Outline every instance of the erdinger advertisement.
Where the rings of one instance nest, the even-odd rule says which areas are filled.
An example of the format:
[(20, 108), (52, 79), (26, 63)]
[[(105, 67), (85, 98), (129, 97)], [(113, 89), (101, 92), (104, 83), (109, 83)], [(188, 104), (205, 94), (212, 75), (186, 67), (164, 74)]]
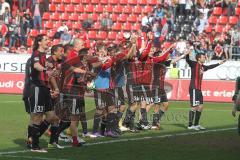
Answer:
[[(215, 80), (204, 80), (202, 86), (202, 92), (204, 97), (204, 101), (215, 102), (230, 102), (232, 101), (232, 97), (234, 93), (235, 87), (235, 81)], [(2, 93), (21, 94), (23, 90), (24, 84), (24, 79), (25, 75), (22, 73), (0, 73), (0, 93)], [(190, 80), (178, 79), (167, 79), (165, 83), (165, 88), (167, 95), (170, 100), (189, 100), (189, 86)]]

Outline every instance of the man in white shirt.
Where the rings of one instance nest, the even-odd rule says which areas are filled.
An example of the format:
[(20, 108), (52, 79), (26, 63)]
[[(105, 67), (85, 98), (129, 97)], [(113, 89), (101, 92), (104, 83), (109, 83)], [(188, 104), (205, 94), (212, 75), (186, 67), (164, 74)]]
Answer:
[(5, 2), (5, 0), (1, 0), (2, 4), (1, 3), (2, 6), (0, 11), (0, 15), (4, 15), (2, 14), (5, 13), (5, 9), (6, 7), (9, 8), (10, 11), (10, 7), (9, 3)]

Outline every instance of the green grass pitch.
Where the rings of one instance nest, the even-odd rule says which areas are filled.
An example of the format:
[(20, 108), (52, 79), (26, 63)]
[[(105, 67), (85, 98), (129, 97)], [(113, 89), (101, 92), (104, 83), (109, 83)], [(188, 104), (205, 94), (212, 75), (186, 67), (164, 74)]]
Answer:
[[(26, 129), (28, 121), (28, 115), (25, 113), (23, 104), (19, 95), (0, 95), (0, 159), (3, 160), (24, 159), (47, 160), (61, 159), (62, 160), (103, 160), (122, 160), (126, 159), (145, 160), (154, 160), (158, 159), (165, 160), (222, 160), (229, 159), (227, 160), (239, 159), (240, 145), (240, 138), (237, 134), (236, 128), (237, 118), (233, 118), (231, 115), (232, 104), (228, 103), (204, 103), (205, 109), (200, 123), (208, 129), (203, 132), (190, 131), (186, 130), (188, 118), (189, 102), (170, 102), (169, 110), (162, 120), (161, 125), (162, 129), (157, 131), (142, 131), (136, 134), (129, 133), (125, 133), (118, 139), (105, 138), (95, 139), (84, 139), (88, 142), (86, 146), (75, 148), (68, 147), (61, 150), (53, 149), (46, 153), (31, 153), (25, 147)], [(92, 120), (91, 119), (94, 113), (94, 104), (92, 99), (87, 98), (86, 103), (89, 130), (91, 130), (92, 124)], [(42, 136), (40, 145), (43, 147), (47, 147), (48, 137), (45, 135)], [(61, 143), (62, 145), (69, 146), (71, 145), (66, 143)], [(149, 115), (149, 120), (152, 118)]]

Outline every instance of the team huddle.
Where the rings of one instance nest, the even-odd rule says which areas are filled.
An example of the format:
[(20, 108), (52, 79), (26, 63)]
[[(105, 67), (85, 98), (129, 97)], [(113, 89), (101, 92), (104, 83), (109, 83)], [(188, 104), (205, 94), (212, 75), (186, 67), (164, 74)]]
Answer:
[[(134, 34), (127, 38), (120, 44), (111, 43), (107, 44), (100, 42), (90, 49), (85, 47), (85, 40), (77, 38), (73, 40), (73, 44), (64, 46), (60, 44), (55, 45), (51, 47), (51, 56), (47, 57), (46, 51), (49, 49), (49, 38), (45, 35), (38, 35), (35, 40), (32, 55), (26, 65), (26, 69), (25, 86), (23, 96), (26, 112), (30, 114), (30, 119), (28, 127), (28, 146), (35, 152), (48, 152), (39, 146), (39, 139), (44, 132), (50, 127), (49, 131), (51, 132), (48, 148), (64, 148), (58, 144), (59, 135), (66, 129), (70, 127), (72, 138), (72, 147), (82, 146), (85, 142), (79, 137), (78, 128), (79, 122), (81, 122), (82, 130), (82, 136), (94, 138), (105, 136), (115, 138), (119, 137), (123, 131), (139, 132), (139, 130), (156, 129), (160, 129), (160, 123), (162, 117), (168, 109), (169, 106), (166, 92), (164, 88), (165, 75), (168, 67), (184, 57), (191, 68), (191, 80), (189, 90), (191, 104), (191, 108), (189, 112), (189, 124), (188, 129), (199, 130), (206, 129), (199, 124), (203, 105), (203, 98), (201, 90), (202, 76), (204, 71), (211, 69), (226, 61), (221, 61), (220, 63), (208, 66), (204, 66), (205, 58), (205, 54), (198, 54), (195, 61), (190, 60), (189, 55), (190, 51), (188, 50), (182, 55), (174, 59), (169, 59), (170, 55), (176, 44), (166, 43), (160, 49), (153, 46), (153, 36), (150, 31), (145, 39)], [(87, 119), (85, 108), (85, 93), (90, 91), (93, 93), (96, 109), (93, 119), (93, 124), (92, 133), (88, 132)], [(140, 108), (140, 117), (136, 127), (134, 123), (136, 111)], [(151, 122), (147, 119), (148, 112), (153, 107), (153, 114)]]

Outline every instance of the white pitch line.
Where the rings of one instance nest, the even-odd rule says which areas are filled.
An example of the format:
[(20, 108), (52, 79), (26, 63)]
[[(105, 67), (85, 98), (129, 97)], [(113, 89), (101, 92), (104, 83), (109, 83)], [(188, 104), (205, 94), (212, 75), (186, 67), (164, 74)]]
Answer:
[[(91, 146), (105, 144), (109, 144), (123, 142), (135, 141), (144, 140), (155, 139), (164, 138), (177, 137), (181, 136), (194, 135), (207, 133), (223, 131), (234, 130), (237, 128), (223, 128), (221, 129), (213, 129), (202, 131), (192, 132), (188, 132), (172, 134), (163, 135), (155, 136), (142, 137), (136, 138), (129, 138), (113, 140), (100, 142), (92, 143), (85, 144), (84, 146)], [(5, 152), (0, 152), (0, 156), (11, 155), (9, 154), (23, 153), (30, 152), (30, 150), (23, 150), (19, 151), (15, 151)], [(63, 146), (66, 148), (72, 147), (70, 146)]]
[(36, 157), (34, 156), (21, 156), (7, 155), (2, 155), (3, 157), (14, 158), (21, 158), (35, 160), (68, 160), (70, 159), (65, 159), (51, 158)]

